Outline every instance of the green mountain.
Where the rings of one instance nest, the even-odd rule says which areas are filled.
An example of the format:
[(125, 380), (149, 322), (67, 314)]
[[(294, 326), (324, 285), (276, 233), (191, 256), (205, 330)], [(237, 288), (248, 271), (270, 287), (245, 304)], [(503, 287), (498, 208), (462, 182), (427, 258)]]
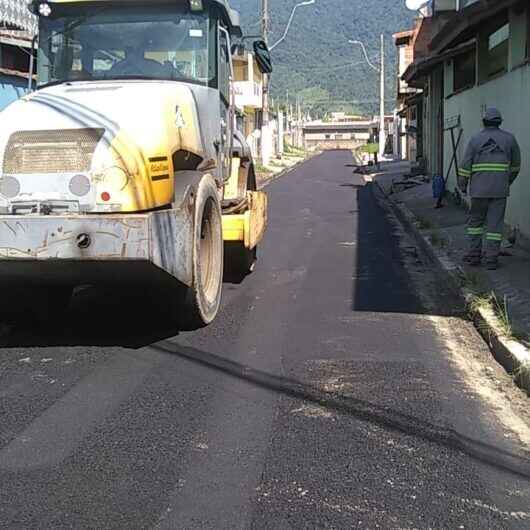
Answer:
[[(387, 109), (393, 108), (396, 76), (396, 51), (391, 34), (411, 27), (414, 13), (405, 8), (405, 0), (316, 0), (316, 4), (298, 9), (286, 39), (273, 50), (273, 57), (275, 70), (271, 81), (271, 90), (276, 102), (283, 103), (288, 98), (293, 104), (298, 96), (302, 99), (304, 108), (315, 114), (321, 115), (329, 111), (341, 110), (374, 113), (378, 110), (379, 74), (367, 65), (360, 46), (349, 44), (347, 40), (359, 40), (365, 43), (370, 60), (377, 65), (379, 60), (380, 34), (385, 34)], [(282, 36), (292, 9), (301, 0), (270, 0), (271, 31), (269, 39), (271, 45)], [(260, 12), (261, 0), (231, 0), (232, 6), (241, 12), (245, 34), (260, 34)]]

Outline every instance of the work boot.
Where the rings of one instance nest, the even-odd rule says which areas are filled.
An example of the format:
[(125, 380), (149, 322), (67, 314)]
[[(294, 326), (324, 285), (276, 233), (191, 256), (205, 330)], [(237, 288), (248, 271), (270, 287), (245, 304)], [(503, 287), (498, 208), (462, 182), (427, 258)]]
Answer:
[(463, 261), (467, 264), (471, 266), (476, 267), (481, 265), (481, 256), (480, 256), (468, 254), (464, 256)]
[(491, 270), (493, 271), (498, 269), (499, 263), (498, 265), (498, 260), (489, 260), (486, 262), (486, 266), (487, 270)]

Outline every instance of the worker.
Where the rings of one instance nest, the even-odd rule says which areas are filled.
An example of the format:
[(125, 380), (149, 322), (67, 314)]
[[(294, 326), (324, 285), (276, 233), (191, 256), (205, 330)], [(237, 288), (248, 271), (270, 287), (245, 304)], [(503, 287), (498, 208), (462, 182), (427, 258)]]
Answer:
[(467, 232), (469, 239), (469, 251), (465, 259), (471, 266), (480, 266), (484, 235), (486, 240), (485, 253), (486, 267), (490, 270), (497, 270), (504, 228), (504, 220), (510, 187), (519, 175), (521, 163), (521, 155), (519, 146), (514, 136), (500, 128), (503, 120), (500, 112), (495, 108), (488, 108), (483, 119), (484, 129), (471, 138), (461, 165), (458, 171), (458, 186), (463, 193), (469, 192), (471, 203)]
[(121, 61), (114, 64), (110, 71), (112, 75), (120, 76), (135, 75), (141, 76), (158, 77), (162, 77), (166, 72), (167, 68), (158, 62), (152, 59), (146, 59), (144, 48), (141, 44), (135, 47), (128, 45), (125, 49), (125, 58)]

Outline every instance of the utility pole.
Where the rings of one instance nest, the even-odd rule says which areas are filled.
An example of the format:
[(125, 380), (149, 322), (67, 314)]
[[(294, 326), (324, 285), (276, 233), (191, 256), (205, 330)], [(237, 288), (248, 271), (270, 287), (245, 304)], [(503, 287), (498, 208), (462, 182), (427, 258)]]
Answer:
[(301, 99), (299, 96), (298, 101), (298, 116), (297, 118), (300, 123), (302, 119), (302, 110), (301, 103)]
[(384, 155), (385, 151), (386, 140), (385, 121), (385, 57), (384, 40), (384, 36), (385, 35), (381, 34), (381, 55), (380, 78), (380, 120), (379, 143), (379, 152), (381, 159)]
[(302, 115), (301, 100), (300, 96), (298, 96), (297, 101), (297, 147), (300, 148), (302, 147), (303, 132), (302, 127)]
[(363, 42), (358, 40), (349, 40), (350, 44), (360, 45), (364, 55), (366, 63), (375, 71), (379, 72), (380, 76), (380, 112), (379, 135), (379, 150), (378, 154), (382, 157), (384, 154), (386, 141), (385, 122), (385, 70), (384, 39), (384, 35), (381, 33), (381, 48), (380, 67), (375, 66), (370, 60), (367, 53), (366, 48)]
[(286, 128), (285, 126), (287, 133), (289, 130), (289, 122), (290, 118), (289, 111), (289, 92), (288, 88), (286, 92), (285, 109), (285, 116)]
[[(263, 77), (262, 104), (262, 124), (261, 147), (262, 162), (265, 167), (270, 161), (270, 148), (269, 113), (269, 82), (268, 75), (264, 74)], [(267, 45), (268, 43), (268, 35), (270, 27), (269, 10), (269, 4), (268, 0), (262, 0), (262, 33), (263, 39)]]

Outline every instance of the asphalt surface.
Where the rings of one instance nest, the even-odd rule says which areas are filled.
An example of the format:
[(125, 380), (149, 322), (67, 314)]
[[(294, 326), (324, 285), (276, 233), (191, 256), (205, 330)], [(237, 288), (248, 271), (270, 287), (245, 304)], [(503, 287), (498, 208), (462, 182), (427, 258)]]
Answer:
[(459, 305), (406, 242), (387, 210), (378, 202), (374, 188), (352, 173), (348, 152), (330, 152), (317, 157), (270, 185), (270, 225), (256, 272), (239, 284), (226, 283), (222, 311), (215, 323), (205, 330), (183, 333), (160, 326), (155, 308), (145, 311), (138, 299), (124, 293), (83, 291), (78, 294), (66, 319), (51, 330), (36, 327), (22, 315), (10, 326), (3, 326), (0, 355), (0, 527), (8, 529), (59, 528), (191, 529), (388, 528), (528, 528), (530, 524), (530, 466), (522, 445), (495, 414), (494, 406), (474, 390), (437, 322), (447, 320), (450, 329), (467, 344), (459, 354), (487, 358), (486, 347), (460, 312)]

